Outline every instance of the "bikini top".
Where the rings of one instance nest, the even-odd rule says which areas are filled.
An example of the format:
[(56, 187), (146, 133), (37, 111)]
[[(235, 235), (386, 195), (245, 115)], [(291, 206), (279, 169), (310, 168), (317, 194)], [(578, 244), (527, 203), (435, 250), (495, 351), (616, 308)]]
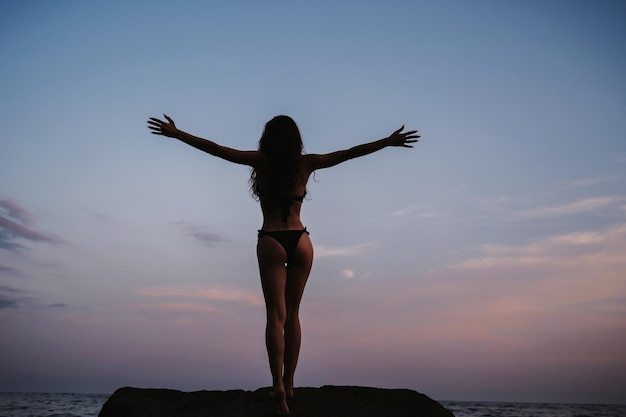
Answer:
[(259, 197), (267, 197), (274, 198), (277, 200), (292, 200), (300, 202), (303, 202), (304, 198), (305, 198), (307, 193), (306, 194), (306, 190), (303, 195), (299, 196), (283, 196), (278, 194), (272, 193), (264, 193), (259, 195)]
[(306, 195), (306, 189), (304, 194), (300, 196), (282, 196), (275, 194), (269, 193), (260, 195), (260, 197), (267, 197), (271, 196), (277, 200), (281, 201), (282, 207), (282, 221), (286, 224), (289, 214), (290, 208), (294, 201), (302, 203)]

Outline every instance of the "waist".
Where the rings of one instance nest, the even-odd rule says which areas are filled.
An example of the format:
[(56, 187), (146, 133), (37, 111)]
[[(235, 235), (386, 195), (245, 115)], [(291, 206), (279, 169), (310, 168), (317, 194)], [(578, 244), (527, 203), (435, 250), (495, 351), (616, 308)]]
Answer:
[(258, 230), (258, 238), (265, 236), (280, 237), (290, 235), (295, 235), (299, 236), (304, 233), (308, 235), (310, 234), (305, 226), (304, 228), (294, 229), (267, 230), (262, 229)]
[(262, 207), (263, 217), (263, 222), (260, 229), (267, 230), (290, 230), (303, 229), (304, 227), (300, 219), (300, 213), (298, 209), (294, 207), (287, 213), (283, 213), (282, 210), (275, 210), (272, 208), (266, 207)]

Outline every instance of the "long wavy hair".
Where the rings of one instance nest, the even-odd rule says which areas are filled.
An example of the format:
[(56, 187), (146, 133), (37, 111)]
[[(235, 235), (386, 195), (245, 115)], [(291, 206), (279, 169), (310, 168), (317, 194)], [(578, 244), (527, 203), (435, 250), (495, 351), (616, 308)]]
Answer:
[(299, 181), (300, 164), (303, 151), (303, 144), (298, 126), (291, 117), (284, 115), (278, 115), (267, 122), (258, 145), (258, 150), (267, 156), (267, 164), (261, 175), (253, 167), (250, 178), (250, 186), (253, 196), (257, 199), (264, 194), (270, 194), (279, 197), (291, 196)]

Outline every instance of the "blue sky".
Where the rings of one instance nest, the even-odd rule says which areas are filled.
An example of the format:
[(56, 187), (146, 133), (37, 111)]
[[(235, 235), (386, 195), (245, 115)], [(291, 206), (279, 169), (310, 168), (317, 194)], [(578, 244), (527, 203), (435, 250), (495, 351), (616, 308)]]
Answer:
[(626, 7), (620, 1), (431, 2), (411, 1), (291, 3), (279, 2), (60, 2), (1, 2), (0, 7), (0, 123), (0, 324), (3, 328), (0, 390), (110, 392), (121, 386), (165, 387), (185, 390), (255, 388), (271, 384), (263, 342), (264, 314), (255, 256), (256, 231), (262, 222), (260, 212), (248, 189), (249, 170), (212, 158), (173, 140), (150, 135), (144, 120), (167, 112), (181, 129), (241, 149), (254, 149), (266, 120), (287, 113), (299, 123), (307, 152), (328, 152), (384, 137), (403, 124), (420, 130), (423, 138), (412, 151), (393, 148), (316, 174), (302, 212), (317, 254), (302, 306), (303, 345), (296, 383), (301, 386), (356, 385), (411, 388), (441, 400), (484, 400), (626, 402), (626, 81)]

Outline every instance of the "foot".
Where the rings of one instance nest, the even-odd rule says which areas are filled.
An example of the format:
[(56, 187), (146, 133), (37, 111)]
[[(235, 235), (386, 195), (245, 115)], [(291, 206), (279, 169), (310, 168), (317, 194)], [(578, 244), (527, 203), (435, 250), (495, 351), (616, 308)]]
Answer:
[(286, 401), (287, 397), (284, 386), (281, 386), (274, 389), (271, 395), (272, 399), (272, 410), (275, 415), (284, 416), (289, 414), (289, 409)]

